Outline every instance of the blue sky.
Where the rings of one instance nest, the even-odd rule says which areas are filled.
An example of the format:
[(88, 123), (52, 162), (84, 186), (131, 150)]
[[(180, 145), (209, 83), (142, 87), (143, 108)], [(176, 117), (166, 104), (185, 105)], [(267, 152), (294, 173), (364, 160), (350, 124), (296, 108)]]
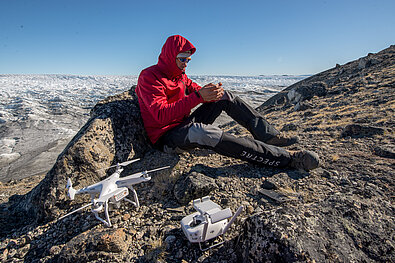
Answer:
[(280, 1), (282, 0), (260, 1), (217, 1), (213, 0), (185, 1), (151, 1), (147, 0), (131, 1), (107, 1), (61, 0), (40, 1), (0, 0), (0, 74), (71, 74), (94, 75), (138, 75), (142, 69), (156, 63), (162, 46), (168, 36), (176, 34), (182, 35), (191, 41), (198, 49), (187, 69), (188, 75), (233, 75), (314, 74), (335, 66), (336, 63), (343, 64), (366, 55), (370, 52), (375, 53), (395, 43), (395, 1), (391, 0), (354, 1), (342, 0)]

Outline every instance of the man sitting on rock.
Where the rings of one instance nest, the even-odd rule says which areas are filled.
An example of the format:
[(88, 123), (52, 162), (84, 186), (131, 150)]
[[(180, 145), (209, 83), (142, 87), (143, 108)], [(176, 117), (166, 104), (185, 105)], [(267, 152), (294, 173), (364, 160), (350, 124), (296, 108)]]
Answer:
[[(144, 126), (151, 141), (155, 147), (166, 152), (175, 152), (179, 150), (187, 150), (198, 147), (211, 149), (220, 154), (244, 160), (254, 164), (275, 167), (287, 167), (308, 170), (318, 167), (319, 159), (317, 154), (309, 151), (302, 151), (290, 152), (280, 147), (293, 144), (298, 141), (298, 137), (285, 137), (265, 120), (263, 116), (229, 91), (225, 91), (220, 83), (216, 85), (211, 83), (201, 87), (188, 78), (185, 72), (187, 65), (196, 49), (188, 40), (181, 36), (177, 35), (169, 37), (163, 47), (157, 64), (143, 70), (140, 74), (136, 90)], [(223, 110), (231, 117), (250, 132), (254, 138), (239, 138), (223, 131), (212, 124)], [(202, 104), (191, 114), (191, 110), (198, 104)]]

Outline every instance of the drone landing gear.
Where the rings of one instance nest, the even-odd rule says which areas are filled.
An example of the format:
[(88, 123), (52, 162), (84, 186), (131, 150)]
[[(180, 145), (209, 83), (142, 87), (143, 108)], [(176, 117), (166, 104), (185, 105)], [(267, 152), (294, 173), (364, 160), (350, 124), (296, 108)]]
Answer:
[[(133, 194), (135, 202), (127, 198), (125, 194), (107, 200), (102, 203), (97, 202), (92, 209), (92, 211), (97, 219), (103, 223), (107, 226), (110, 227), (112, 226), (109, 215), (109, 203), (114, 204), (118, 209), (120, 206), (120, 201), (123, 199), (128, 202), (133, 204), (134, 205), (138, 208), (139, 206), (139, 202), (137, 194), (133, 187), (130, 186), (129, 188)], [(99, 213), (103, 208), (104, 205), (104, 212), (106, 219), (106, 220), (102, 219), (99, 215)]]
[(199, 247), (202, 252), (203, 252), (210, 249), (217, 247), (223, 244), (225, 241), (223, 237), (223, 235), (221, 235), (211, 240), (203, 242), (199, 242)]
[(126, 199), (124, 200), (136, 206), (137, 209), (140, 205), (139, 204), (139, 200), (137, 194), (137, 193), (133, 187), (131, 186), (128, 188), (132, 191), (134, 198), (135, 201), (133, 201), (127, 198), (123, 198)]
[(106, 220), (105, 220), (100, 217), (99, 217), (98, 213), (102, 210), (103, 206), (103, 205), (100, 205), (96, 207), (92, 208), (92, 212), (93, 212), (96, 218), (97, 219), (103, 223), (107, 226), (110, 227), (112, 226), (111, 223), (109, 216), (108, 207), (108, 200), (104, 202), (104, 212), (106, 217)]

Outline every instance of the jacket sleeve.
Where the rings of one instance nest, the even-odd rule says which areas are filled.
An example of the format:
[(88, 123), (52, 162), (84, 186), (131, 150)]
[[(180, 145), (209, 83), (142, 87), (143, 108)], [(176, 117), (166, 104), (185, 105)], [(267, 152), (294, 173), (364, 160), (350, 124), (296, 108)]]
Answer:
[(201, 89), (202, 87), (197, 84), (190, 79), (186, 76), (185, 75), (186, 85), (187, 86), (190, 93), (192, 93)]
[(159, 126), (165, 126), (175, 122), (181, 121), (184, 117), (188, 116), (192, 108), (193, 108), (203, 101), (198, 95), (194, 92), (182, 98), (177, 101), (170, 103), (167, 98), (164, 85), (157, 80), (148, 74), (141, 74), (138, 81), (138, 96), (141, 101), (146, 107), (149, 113)]

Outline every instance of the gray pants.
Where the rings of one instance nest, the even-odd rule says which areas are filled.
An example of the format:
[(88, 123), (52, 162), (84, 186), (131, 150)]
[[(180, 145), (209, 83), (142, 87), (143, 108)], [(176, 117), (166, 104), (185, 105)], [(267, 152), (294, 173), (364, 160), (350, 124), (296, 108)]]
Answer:
[[(280, 133), (264, 119), (262, 115), (255, 110), (238, 97), (236, 97), (230, 92), (226, 91), (223, 99), (219, 101), (210, 103), (204, 103), (189, 116), (184, 122), (170, 130), (162, 136), (159, 142), (164, 151), (172, 151), (177, 149), (188, 150), (197, 147), (212, 149), (218, 153), (223, 155), (241, 159), (256, 164), (277, 167), (286, 167), (289, 163), (291, 159), (289, 153), (282, 148), (263, 143)], [(254, 138), (240, 138), (224, 132), (219, 128), (212, 124), (221, 113), (223, 110), (237, 122), (248, 130)]]

